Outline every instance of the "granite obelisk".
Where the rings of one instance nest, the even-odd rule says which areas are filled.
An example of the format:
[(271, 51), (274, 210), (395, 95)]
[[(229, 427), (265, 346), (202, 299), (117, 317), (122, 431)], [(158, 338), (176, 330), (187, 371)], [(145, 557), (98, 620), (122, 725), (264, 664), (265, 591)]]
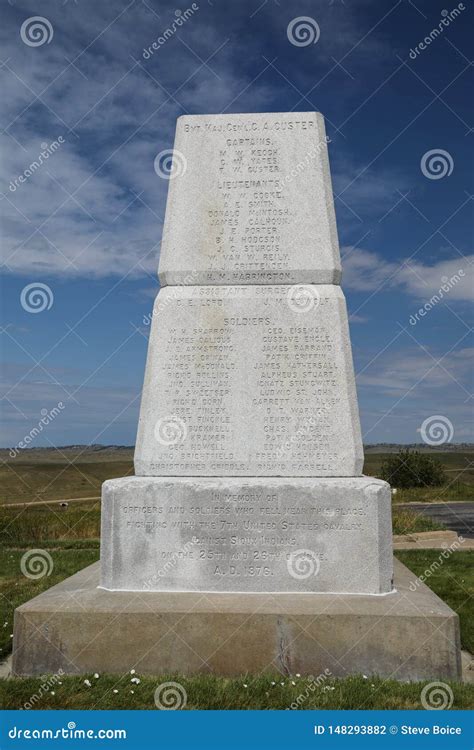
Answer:
[(384, 594), (391, 591), (392, 553), (389, 485), (376, 479), (362, 476), (363, 455), (345, 300), (339, 283), (341, 272), (324, 122), (319, 113), (183, 116), (178, 121), (175, 146), (176, 172), (170, 183), (159, 271), (162, 287), (155, 302), (135, 456), (136, 477), (105, 482), (103, 495), (102, 584), (107, 589), (187, 591), (291, 591)]
[(398, 562), (392, 584), (391, 494), (387, 483), (362, 475), (363, 455), (345, 300), (340, 285), (341, 271), (324, 124), (321, 114), (293, 112), (180, 117), (178, 121), (159, 268), (161, 287), (154, 306), (135, 455), (135, 476), (111, 480), (103, 484), (101, 560), (15, 610), (13, 673), (22, 674), (53, 672), (124, 672), (132, 668), (150, 674), (213, 672), (220, 675), (259, 674), (377, 674), (402, 680), (460, 677), (459, 621), (456, 614)]

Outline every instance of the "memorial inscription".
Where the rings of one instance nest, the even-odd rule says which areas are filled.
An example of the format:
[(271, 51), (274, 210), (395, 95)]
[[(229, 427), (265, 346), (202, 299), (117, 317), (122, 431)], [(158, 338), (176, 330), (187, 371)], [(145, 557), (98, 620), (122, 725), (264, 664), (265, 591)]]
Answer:
[(305, 282), (310, 283), (339, 283), (340, 263), (327, 153), (327, 139), (323, 119), (319, 113), (302, 113), (196, 116), (178, 117), (175, 148), (180, 160), (182, 174), (170, 184), (159, 274), (161, 284), (187, 284), (190, 273), (194, 273), (193, 284), (260, 284)]
[[(114, 555), (103, 555), (103, 585), (107, 588), (174, 591), (185, 590), (224, 591), (232, 589), (247, 591), (334, 591), (388, 593), (391, 585), (390, 491), (387, 483), (364, 477), (349, 479), (267, 479), (161, 478), (157, 477), (110, 480), (104, 484), (103, 504), (105, 516), (113, 526), (115, 537)], [(139, 502), (135, 498), (141, 496), (147, 498)]]
[(181, 287), (178, 297), (175, 289), (169, 304), (162, 304), (171, 292), (165, 288), (160, 294), (162, 307), (156, 316), (151, 338), (135, 458), (136, 474), (143, 475), (356, 476), (361, 474), (363, 459), (344, 298), (339, 287), (332, 285), (295, 287), (285, 286), (250, 286), (216, 287), (211, 295), (208, 287)]

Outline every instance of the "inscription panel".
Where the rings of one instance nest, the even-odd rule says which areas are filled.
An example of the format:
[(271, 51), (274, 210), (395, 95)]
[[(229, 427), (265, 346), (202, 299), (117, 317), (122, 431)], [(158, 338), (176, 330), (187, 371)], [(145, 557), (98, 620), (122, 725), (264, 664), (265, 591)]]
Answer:
[(322, 116), (315, 112), (195, 116), (178, 117), (175, 144), (175, 175), (170, 181), (159, 269), (161, 285), (294, 283), (300, 281), (312, 283), (340, 283), (340, 261), (327, 151), (327, 139)]
[(363, 455), (344, 297), (339, 287), (331, 285), (305, 286), (250, 286), (178, 287), (161, 289), (155, 304), (135, 455), (136, 475), (169, 476), (359, 476), (362, 470)]
[[(132, 587), (137, 590), (287, 591), (354, 591), (376, 593), (390, 589), (390, 489), (384, 482), (368, 478), (315, 480), (252, 480), (245, 484), (236, 480), (131, 478), (105, 482), (103, 512), (106, 524), (108, 514), (113, 513), (114, 571), (115, 588)], [(379, 578), (381, 544), (387, 554), (388, 564), (382, 554), (382, 584)], [(136, 565), (133, 556), (140, 554), (140, 565)]]

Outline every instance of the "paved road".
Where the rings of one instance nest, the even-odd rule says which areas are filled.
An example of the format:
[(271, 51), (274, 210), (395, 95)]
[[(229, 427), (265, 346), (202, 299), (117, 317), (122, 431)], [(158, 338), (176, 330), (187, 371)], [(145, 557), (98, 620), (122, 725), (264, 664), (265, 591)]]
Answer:
[(457, 533), (465, 538), (474, 538), (474, 502), (455, 502), (453, 503), (418, 503), (398, 504), (398, 507), (408, 507), (416, 512), (420, 512), (438, 522), (444, 524), (447, 528), (457, 532)]
[(19, 508), (60, 505), (62, 503), (80, 503), (101, 500), (101, 496), (96, 496), (94, 497), (69, 498), (45, 501), (38, 501), (19, 503), (8, 503), (0, 504), (0, 508), (14, 509)]

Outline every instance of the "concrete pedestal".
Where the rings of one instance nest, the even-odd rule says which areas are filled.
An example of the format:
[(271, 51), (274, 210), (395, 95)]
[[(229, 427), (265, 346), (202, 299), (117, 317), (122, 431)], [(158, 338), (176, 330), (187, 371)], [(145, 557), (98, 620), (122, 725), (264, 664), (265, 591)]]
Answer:
[(358, 673), (402, 680), (439, 679), (460, 679), (460, 646), (458, 616), (401, 564), (395, 561), (395, 591), (384, 596), (299, 593), (244, 593), (112, 592), (99, 588), (99, 563), (92, 565), (21, 606), (15, 611), (13, 669), (15, 675), (38, 675), (62, 670), (74, 674), (97, 672), (123, 673), (133, 668), (145, 674), (184, 674), (209, 673), (228, 675), (271, 673), (317, 675), (328, 669), (332, 675), (341, 677)]

